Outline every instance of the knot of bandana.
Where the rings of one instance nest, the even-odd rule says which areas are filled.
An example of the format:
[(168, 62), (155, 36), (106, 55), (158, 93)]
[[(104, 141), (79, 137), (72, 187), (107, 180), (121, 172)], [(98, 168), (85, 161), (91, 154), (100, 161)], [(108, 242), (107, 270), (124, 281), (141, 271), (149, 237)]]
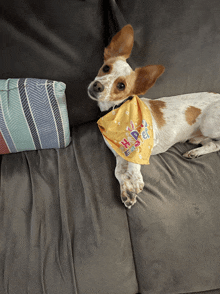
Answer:
[(117, 153), (119, 155), (126, 160), (129, 161), (140, 164), (149, 164), (149, 160), (153, 146), (153, 132), (152, 119), (150, 111), (144, 103), (138, 96), (134, 96), (130, 101), (130, 99), (123, 103), (118, 108), (110, 110), (107, 114), (100, 118), (97, 123), (100, 130), (102, 134), (111, 146)]
[(118, 108), (127, 101), (130, 100), (134, 99), (133, 98), (133, 96), (129, 96), (129, 97), (124, 100), (124, 101), (119, 104), (112, 107), (105, 111), (102, 111), (100, 115), (99, 116), (100, 119), (102, 117), (111, 111), (117, 109)]

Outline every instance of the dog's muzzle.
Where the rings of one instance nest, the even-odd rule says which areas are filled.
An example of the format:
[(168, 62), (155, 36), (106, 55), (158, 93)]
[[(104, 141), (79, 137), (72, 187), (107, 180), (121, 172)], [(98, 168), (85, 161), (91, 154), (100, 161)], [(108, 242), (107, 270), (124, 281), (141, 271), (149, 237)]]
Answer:
[(98, 94), (104, 91), (104, 85), (102, 84), (98, 81), (95, 81), (91, 83), (88, 88), (88, 95), (89, 95), (91, 99), (96, 100), (98, 100)]
[(93, 84), (93, 87), (92, 88), (95, 93), (99, 93), (104, 91), (104, 88), (103, 83), (102, 85), (99, 81), (95, 81)]

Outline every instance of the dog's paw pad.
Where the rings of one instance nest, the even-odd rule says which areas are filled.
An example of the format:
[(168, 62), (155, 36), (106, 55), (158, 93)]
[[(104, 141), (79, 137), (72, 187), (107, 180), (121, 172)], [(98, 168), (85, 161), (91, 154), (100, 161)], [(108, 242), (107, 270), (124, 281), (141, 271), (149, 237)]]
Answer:
[(136, 202), (137, 200), (136, 201), (137, 194), (134, 193), (134, 192), (127, 190), (125, 191), (123, 191), (121, 197), (122, 201), (126, 207), (130, 209)]
[(141, 192), (142, 191), (144, 187), (144, 183), (141, 181), (133, 181), (130, 179), (126, 179), (121, 186), (121, 197), (122, 201), (127, 208), (131, 208), (136, 202), (137, 200), (137, 194)]

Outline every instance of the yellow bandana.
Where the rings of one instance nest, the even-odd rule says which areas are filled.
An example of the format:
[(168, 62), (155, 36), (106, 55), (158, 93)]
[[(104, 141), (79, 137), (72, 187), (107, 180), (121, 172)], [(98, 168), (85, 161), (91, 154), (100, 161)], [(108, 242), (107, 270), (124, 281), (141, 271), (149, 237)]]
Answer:
[(149, 164), (149, 160), (153, 146), (153, 134), (152, 119), (151, 114), (148, 108), (144, 103), (138, 96), (134, 96), (131, 100), (124, 103), (118, 108), (112, 110), (104, 116), (97, 121), (98, 125), (101, 132), (113, 149), (123, 158), (128, 161), (140, 164)]

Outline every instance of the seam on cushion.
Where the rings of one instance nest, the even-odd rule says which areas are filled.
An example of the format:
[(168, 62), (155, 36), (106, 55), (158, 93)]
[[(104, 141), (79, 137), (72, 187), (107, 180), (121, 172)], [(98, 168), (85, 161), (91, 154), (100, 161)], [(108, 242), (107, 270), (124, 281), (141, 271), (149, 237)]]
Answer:
[[(66, 211), (65, 215), (67, 220), (64, 223), (62, 220), (62, 224), (65, 225), (66, 236), (68, 237), (68, 243), (71, 244), (70, 249), (68, 244), (69, 247), (68, 248), (72, 254), (72, 260), (71, 264), (72, 272), (73, 273), (72, 276), (73, 281), (72, 284), (74, 288), (74, 294), (78, 294), (78, 288), (77, 283), (76, 272), (74, 262), (74, 254), (72, 248), (72, 241), (71, 238), (68, 225), (68, 212), (66, 200), (65, 198), (65, 204), (63, 204), (62, 205), (61, 200), (60, 201), (60, 212), (64, 211), (64, 207), (63, 206), (65, 205), (65, 211)], [(60, 196), (63, 192), (63, 194), (65, 193), (61, 190), (63, 189), (60, 183), (62, 182), (60, 170), (61, 170), (60, 163), (61, 159), (59, 158), (61, 157), (60, 152), (62, 152), (65, 150), (63, 149), (56, 149), (57, 153), (57, 165), (58, 175), (59, 183), (58, 181), (59, 190), (58, 195), (59, 193), (59, 199), (60, 199), (62, 198)], [(67, 148), (71, 148), (71, 150), (74, 154), (75, 159), (76, 159), (74, 149), (71, 142)], [(78, 165), (77, 163), (77, 169), (79, 173)], [(61, 214), (61, 219), (63, 218), (62, 213)]]

